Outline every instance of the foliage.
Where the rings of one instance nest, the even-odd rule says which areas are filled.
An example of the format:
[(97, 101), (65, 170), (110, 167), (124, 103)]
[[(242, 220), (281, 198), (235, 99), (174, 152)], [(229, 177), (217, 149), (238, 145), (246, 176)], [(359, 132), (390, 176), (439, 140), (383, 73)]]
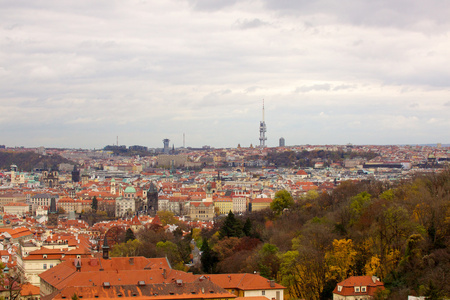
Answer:
[(284, 209), (288, 209), (290, 207), (294, 204), (294, 201), (292, 197), (288, 191), (284, 190), (280, 190), (275, 193), (275, 196), (273, 200), (270, 205), (270, 208), (274, 211), (276, 215), (280, 215), (283, 211)]
[(93, 211), (97, 211), (98, 207), (98, 201), (96, 196), (94, 196), (92, 200), (91, 207)]
[(163, 226), (174, 224), (178, 224), (179, 222), (177, 218), (175, 218), (175, 216), (173, 212), (169, 211), (158, 211), (157, 214)]
[(130, 240), (125, 243), (118, 244), (114, 245), (110, 254), (113, 257), (127, 257), (140, 256), (141, 251), (143, 250), (143, 243), (136, 239), (132, 240)]
[(222, 226), (219, 231), (219, 238), (222, 239), (226, 237), (242, 237), (244, 233), (243, 232), (241, 222), (237, 219), (232, 211), (231, 210), (223, 222)]
[(125, 242), (132, 241), (136, 239), (134, 233), (131, 228), (128, 228), (126, 231), (125, 238)]
[(43, 155), (33, 152), (20, 152), (0, 151), (0, 169), (9, 169), (12, 164), (17, 165), (18, 169), (29, 172), (36, 168), (44, 168), (48, 169), (54, 166), (56, 166), (62, 163), (75, 164), (75, 163), (60, 156), (55, 154), (49, 155)]

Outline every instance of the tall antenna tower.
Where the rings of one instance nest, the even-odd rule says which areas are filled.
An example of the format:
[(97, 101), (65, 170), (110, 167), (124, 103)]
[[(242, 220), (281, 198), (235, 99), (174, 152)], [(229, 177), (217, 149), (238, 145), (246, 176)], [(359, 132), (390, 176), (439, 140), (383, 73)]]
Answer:
[(260, 123), (260, 130), (259, 128), (260, 136), (259, 138), (260, 142), (260, 148), (264, 148), (266, 147), (265, 142), (267, 139), (266, 135), (265, 137), (266, 129), (265, 119), (264, 106), (264, 100), (263, 98), (262, 115), (262, 120)]

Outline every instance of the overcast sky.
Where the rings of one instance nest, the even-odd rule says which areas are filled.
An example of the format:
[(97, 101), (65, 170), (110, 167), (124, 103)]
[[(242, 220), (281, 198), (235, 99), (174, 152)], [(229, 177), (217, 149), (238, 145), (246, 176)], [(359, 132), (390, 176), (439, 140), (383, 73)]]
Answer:
[(414, 0), (259, 0), (180, 0), (168, 1), (88, 0), (60, 1), (0, 0), (0, 143), (9, 146), (99, 148), (115, 143), (118, 135), (120, 144), (162, 147), (162, 139), (169, 138), (176, 147), (183, 146), (183, 132), (187, 146), (237, 147), (259, 144), (259, 122), (262, 118), (262, 103), (264, 98), (268, 146), (277, 146), (280, 137), (285, 137), (287, 145), (314, 144), (413, 144), (449, 142), (450, 110), (450, 2)]

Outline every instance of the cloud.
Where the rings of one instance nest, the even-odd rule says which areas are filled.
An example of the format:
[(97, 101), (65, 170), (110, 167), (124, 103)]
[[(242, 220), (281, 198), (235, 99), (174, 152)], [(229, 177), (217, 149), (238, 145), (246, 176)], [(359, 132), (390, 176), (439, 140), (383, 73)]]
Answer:
[(236, 22), (238, 27), (241, 29), (251, 29), (260, 27), (268, 25), (268, 23), (264, 22), (257, 18), (250, 20), (244, 19), (246, 20), (239, 20)]
[(295, 92), (298, 93), (304, 93), (314, 91), (330, 91), (331, 87), (330, 84), (323, 83), (325, 84), (316, 84), (308, 86), (303, 86), (296, 88)]
[[(121, 135), (123, 143), (160, 146), (162, 138), (179, 139), (185, 132), (189, 146), (213, 145), (217, 147), (258, 142), (258, 127), (261, 116), (261, 100), (265, 99), (269, 145), (278, 145), (275, 136), (285, 136), (290, 142), (347, 143), (351, 134), (352, 143), (383, 143), (399, 141), (418, 143), (429, 139), (445, 141), (447, 137), (450, 78), (448, 44), (449, 23), (448, 6), (440, 2), (424, 3), (414, 0), (406, 5), (402, 2), (384, 0), (380, 2), (351, 0), (338, 3), (328, 0), (306, 1), (220, 1), (201, 0), (145, 1), (95, 2), (46, 0), (32, 3), (18, 0), (4, 3), (0, 14), (0, 108), (8, 113), (0, 116), (3, 145), (42, 145), (47, 140), (55, 146), (99, 147)], [(318, 114), (322, 112), (327, 116), (325, 124)], [(354, 126), (353, 120), (359, 120), (363, 126)], [(302, 132), (298, 128), (313, 128)], [(412, 128), (411, 134), (403, 134)], [(436, 120), (432, 125), (427, 120)]]

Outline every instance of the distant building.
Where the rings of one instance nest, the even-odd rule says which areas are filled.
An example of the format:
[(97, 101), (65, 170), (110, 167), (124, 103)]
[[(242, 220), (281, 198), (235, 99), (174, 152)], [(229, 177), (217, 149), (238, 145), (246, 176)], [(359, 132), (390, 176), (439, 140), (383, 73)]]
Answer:
[(282, 136), (279, 140), (279, 147), (285, 147), (285, 140)]
[(56, 168), (53, 168), (49, 171), (45, 170), (43, 173), (43, 177), (42, 178), (44, 186), (49, 188), (53, 188), (59, 186), (59, 174)]
[(164, 144), (163, 153), (165, 154), (169, 154), (170, 150), (169, 145), (170, 140), (168, 139), (163, 139), (163, 146)]
[(373, 299), (374, 294), (378, 290), (384, 290), (384, 283), (379, 280), (376, 276), (351, 276), (343, 281), (338, 283), (336, 287), (333, 291), (333, 300), (345, 300), (366, 299), (364, 300)]

